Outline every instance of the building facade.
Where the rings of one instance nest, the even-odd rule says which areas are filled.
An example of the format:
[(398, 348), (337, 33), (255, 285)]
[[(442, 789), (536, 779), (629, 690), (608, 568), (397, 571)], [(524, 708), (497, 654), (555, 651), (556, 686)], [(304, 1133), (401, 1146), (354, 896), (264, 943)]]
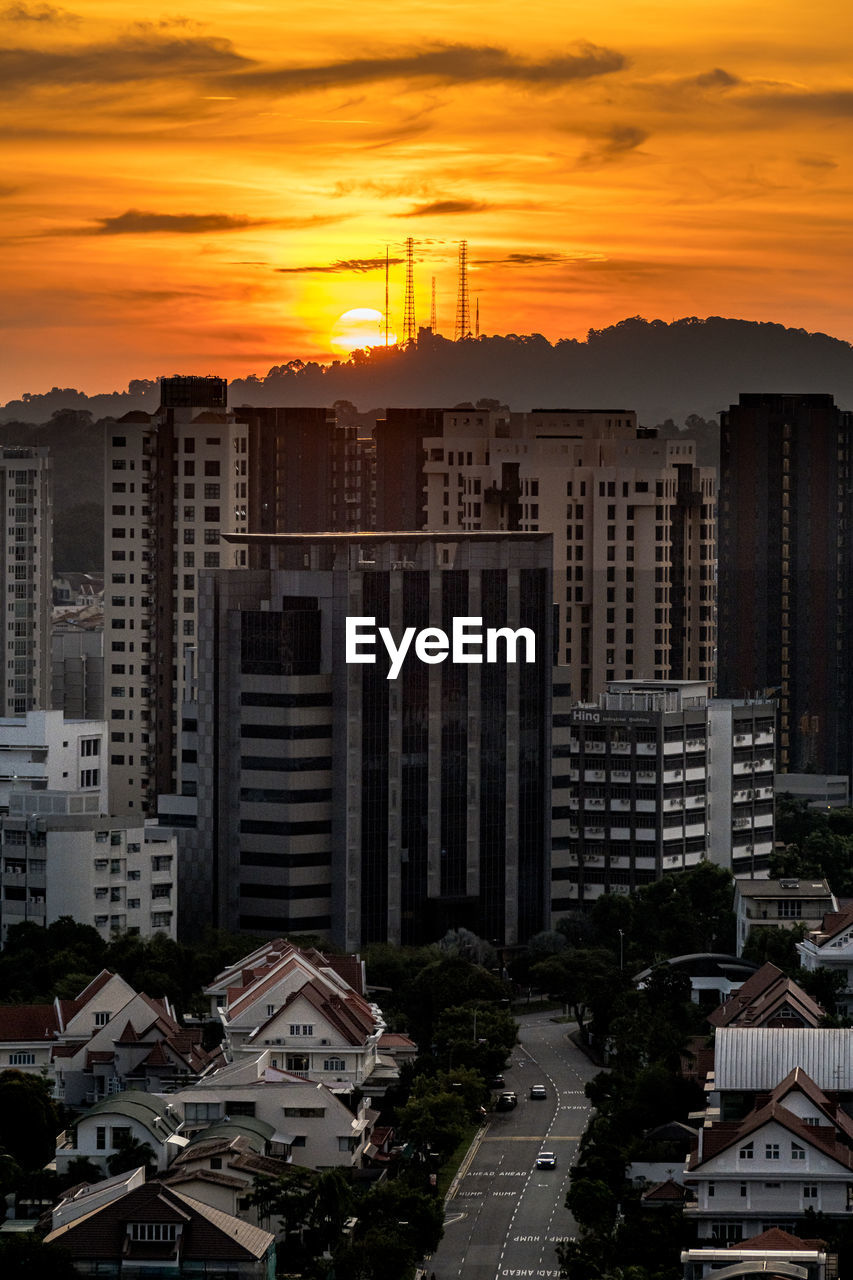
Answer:
[(853, 722), (850, 681), (853, 668), (853, 486), (851, 472), (853, 414), (839, 410), (830, 395), (743, 394), (722, 416), (719, 541), (719, 693), (740, 698), (770, 690), (780, 701), (779, 771), (850, 775)]
[(104, 763), (106, 751), (106, 726), (102, 720), (67, 720), (62, 711), (38, 711), (0, 719), (0, 813), (8, 811), (12, 792), (80, 792), (91, 798), (94, 808), (90, 810), (82, 805), (79, 811), (107, 812), (107, 779)]
[(11, 793), (8, 815), (0, 817), (0, 846), (2, 893), (0, 904), (0, 941), (5, 944), (7, 929), (26, 920), (45, 927), (65, 915), (97, 929), (105, 941), (120, 931), (148, 937), (156, 933), (177, 937), (177, 850), (175, 838), (153, 827), (146, 830), (138, 817), (105, 816), (98, 812), (97, 793), (44, 791)]
[(52, 596), (53, 535), (52, 462), (46, 447), (0, 446), (0, 501), (2, 505), (2, 556), (0, 560), (5, 616), (3, 628), (3, 671), (0, 716), (21, 716), (34, 709), (50, 708), (51, 680), (50, 631)]
[(714, 583), (715, 531), (715, 478), (712, 469), (697, 467), (694, 442), (661, 440), (637, 425), (634, 411), (618, 410), (537, 410), (523, 415), (501, 411), (452, 410), (443, 415), (443, 434), (424, 440), (428, 529), (548, 531), (554, 536), (554, 600), (559, 612), (557, 654), (566, 668), (575, 698), (585, 701), (599, 693), (611, 679), (713, 679), (715, 654)]
[(769, 858), (773, 844), (774, 707), (771, 703), (716, 704), (705, 682), (613, 681), (594, 703), (571, 704), (566, 685), (555, 678), (552, 856), (552, 913), (558, 916), (580, 904), (589, 904), (604, 892), (628, 892), (661, 877), (664, 872), (685, 869), (707, 858), (737, 873)]
[[(192, 899), (201, 906), (205, 874), (213, 918), (227, 927), (280, 936), (297, 931), (321, 933), (351, 951), (374, 939), (409, 943), (440, 937), (448, 928), (466, 924), (484, 937), (515, 941), (543, 928), (547, 896), (552, 611), (550, 538), (546, 534), (250, 536), (250, 569), (204, 576), (201, 587), (198, 705), (198, 849), (214, 851), (212, 876), (208, 860), (199, 865)], [(369, 619), (399, 639), (406, 628), (453, 630), (453, 617), (481, 620), (482, 628), (527, 628), (535, 636), (535, 660), (511, 659), (504, 641), (494, 662), (421, 660), (410, 652), (394, 680), (378, 634), (375, 663), (346, 660), (347, 617)]]

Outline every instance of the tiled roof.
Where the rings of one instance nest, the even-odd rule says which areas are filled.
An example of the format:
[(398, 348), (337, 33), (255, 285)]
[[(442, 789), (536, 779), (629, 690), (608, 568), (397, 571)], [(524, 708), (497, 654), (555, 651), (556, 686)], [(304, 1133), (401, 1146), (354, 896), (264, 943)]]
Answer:
[(173, 1186), (201, 1181), (238, 1190), (245, 1190), (247, 1185), (246, 1180), (224, 1173), (220, 1170), (202, 1169), (184, 1169), (171, 1171), (163, 1180), (166, 1185)]
[(59, 1024), (53, 1004), (34, 1004), (32, 1005), (10, 1005), (0, 1006), (0, 1042), (39, 1041), (51, 1042), (59, 1032)]
[(687, 1194), (685, 1188), (671, 1179), (668, 1179), (655, 1185), (644, 1192), (641, 1198), (643, 1202), (664, 1202), (679, 1203), (685, 1200)]
[(818, 946), (822, 946), (853, 923), (853, 904), (848, 906), (836, 912), (830, 912), (825, 914), (820, 928), (812, 932), (810, 939)]
[(772, 1101), (765, 1106), (751, 1113), (742, 1122), (719, 1122), (705, 1128), (702, 1134), (702, 1158), (698, 1154), (698, 1149), (692, 1152), (687, 1162), (687, 1168), (692, 1172), (723, 1151), (740, 1143), (771, 1121), (775, 1121), (809, 1147), (815, 1147), (845, 1168), (853, 1170), (853, 1151), (847, 1143), (840, 1139), (832, 1125), (809, 1125), (776, 1101)]
[[(129, 1222), (158, 1222), (182, 1224), (181, 1255), (184, 1262), (237, 1262), (263, 1258), (274, 1241), (271, 1234), (227, 1214), (215, 1210), (159, 1181), (152, 1181), (71, 1223), (50, 1233), (47, 1239), (50, 1243), (60, 1243), (76, 1259), (120, 1260), (123, 1256)], [(159, 1242), (161, 1250), (151, 1250), (151, 1260), (167, 1255), (174, 1249), (174, 1242)]]
[(379, 1039), (378, 1046), (380, 1050), (388, 1050), (396, 1048), (410, 1048), (415, 1051), (417, 1050), (416, 1044), (407, 1036), (401, 1033), (383, 1032)]
[(793, 1019), (787, 1021), (780, 1017), (780, 1010), (786, 1006), (793, 1008), (803, 1021), (812, 1026), (818, 1025), (825, 1016), (825, 1011), (805, 991), (773, 964), (767, 962), (721, 1005), (708, 1016), (708, 1021), (715, 1027), (726, 1026), (735, 1023), (742, 1025), (773, 1025), (786, 1026), (796, 1025)]
[(803, 1239), (795, 1236), (779, 1228), (774, 1227), (748, 1239), (732, 1243), (730, 1247), (736, 1250), (763, 1250), (769, 1252), (783, 1252), (787, 1253), (803, 1251), (815, 1251), (825, 1248), (826, 1242), (819, 1239)]
[(123, 1030), (117, 1038), (115, 1043), (120, 1044), (134, 1043), (139, 1041), (139, 1037), (134, 1028), (130, 1019), (128, 1019)]

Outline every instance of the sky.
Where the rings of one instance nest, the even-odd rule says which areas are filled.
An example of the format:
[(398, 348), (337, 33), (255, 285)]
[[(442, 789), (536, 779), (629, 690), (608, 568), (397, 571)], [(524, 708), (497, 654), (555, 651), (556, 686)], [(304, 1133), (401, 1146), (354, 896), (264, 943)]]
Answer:
[(472, 323), (478, 306), (481, 332), (576, 337), (634, 315), (663, 319), (715, 315), (770, 321), (853, 340), (850, 293), (853, 131), (853, 7), (841, 0), (681, 0), (529, 0), (416, 0), (271, 4), (223, 0), (129, 3), (0, 1), (0, 81), (3, 165), (0, 177), (4, 283), (0, 295), (0, 401), (59, 385), (92, 392), (124, 388), (129, 380), (173, 373), (264, 374), (275, 363), (333, 357), (331, 334), (349, 308), (383, 309), (387, 251), (391, 329), (402, 333), (406, 238), (413, 237), (416, 321), (428, 325), (434, 278), (438, 332), (455, 335), (459, 241), (467, 240)]

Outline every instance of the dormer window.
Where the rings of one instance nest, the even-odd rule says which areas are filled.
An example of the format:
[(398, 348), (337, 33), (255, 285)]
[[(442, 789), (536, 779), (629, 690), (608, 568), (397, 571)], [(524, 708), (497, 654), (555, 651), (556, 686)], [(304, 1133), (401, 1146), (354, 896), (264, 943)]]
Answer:
[(133, 1241), (173, 1241), (177, 1239), (178, 1227), (176, 1223), (142, 1222), (130, 1222), (128, 1226), (128, 1233)]

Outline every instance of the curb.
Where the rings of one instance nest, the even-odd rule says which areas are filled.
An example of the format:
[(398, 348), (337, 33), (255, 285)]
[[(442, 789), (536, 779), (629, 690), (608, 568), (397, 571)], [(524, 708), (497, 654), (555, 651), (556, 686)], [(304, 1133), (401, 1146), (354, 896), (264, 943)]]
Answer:
[(460, 1182), (467, 1172), (489, 1127), (488, 1119), (478, 1131), (461, 1162), (444, 1198), (445, 1208), (456, 1194)]

